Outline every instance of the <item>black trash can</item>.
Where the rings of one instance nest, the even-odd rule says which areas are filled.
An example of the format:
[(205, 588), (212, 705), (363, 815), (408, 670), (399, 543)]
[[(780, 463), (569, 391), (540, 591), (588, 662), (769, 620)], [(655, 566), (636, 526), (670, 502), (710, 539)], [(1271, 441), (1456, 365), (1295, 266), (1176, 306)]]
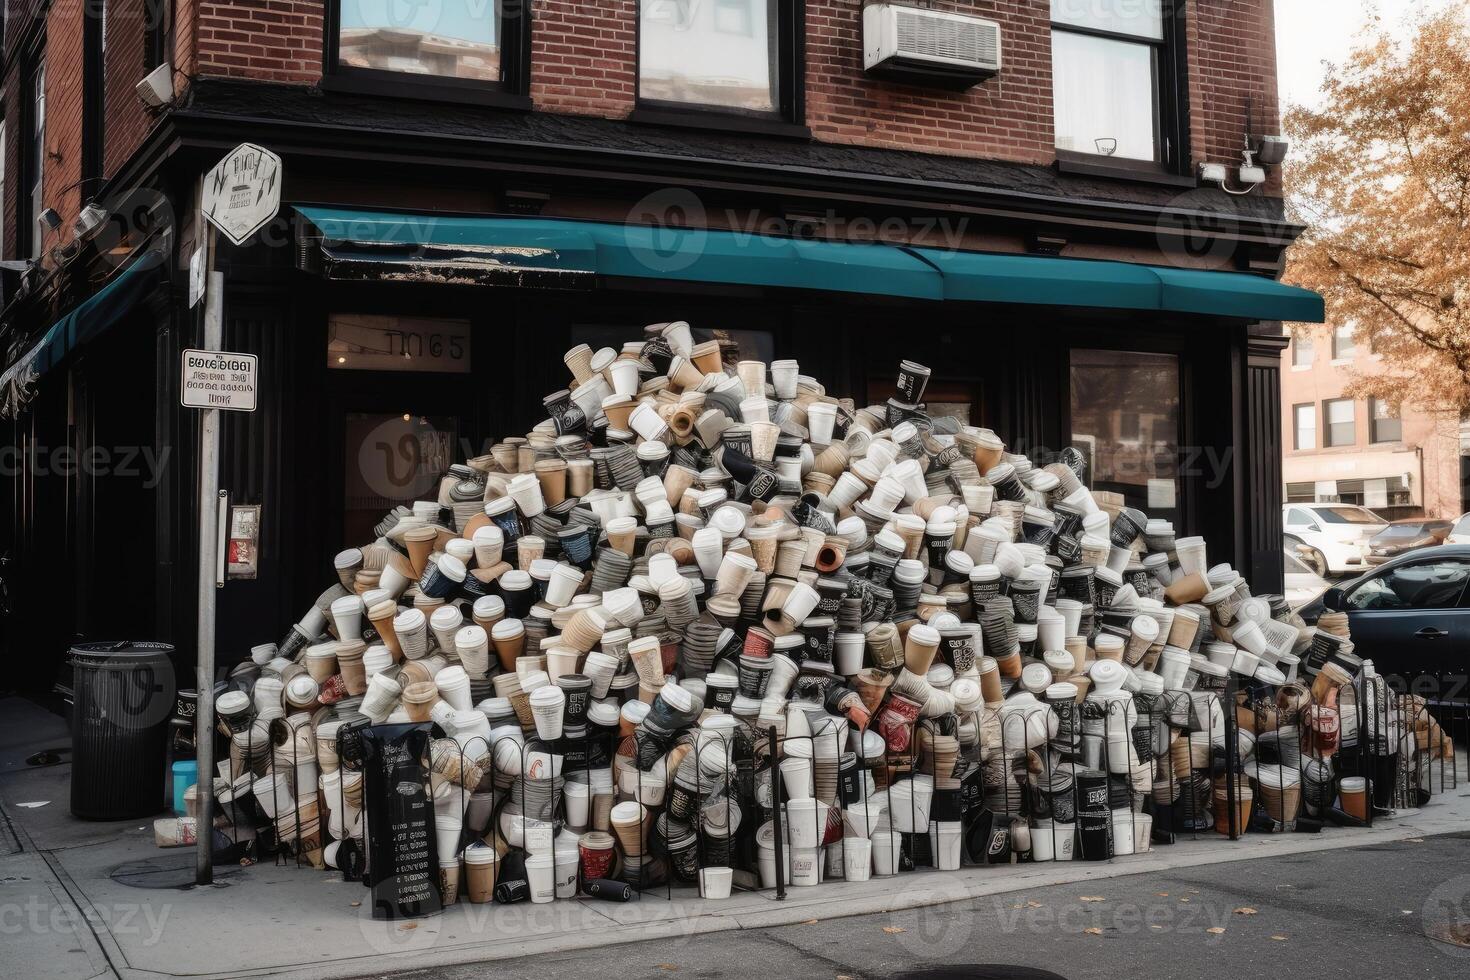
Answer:
[(155, 814), (165, 807), (166, 746), (170, 720), (175, 706), (176, 687), (172, 644), (144, 641), (81, 643), (70, 649), (73, 678), (71, 811), (79, 818), (91, 820), (131, 819)]

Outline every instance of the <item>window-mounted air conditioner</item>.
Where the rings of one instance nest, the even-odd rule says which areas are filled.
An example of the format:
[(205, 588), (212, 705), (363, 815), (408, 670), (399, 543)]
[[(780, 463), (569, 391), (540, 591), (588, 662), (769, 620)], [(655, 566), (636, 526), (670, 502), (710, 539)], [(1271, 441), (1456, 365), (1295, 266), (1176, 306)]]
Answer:
[(968, 88), (999, 72), (1001, 65), (1001, 36), (999, 23), (977, 17), (886, 3), (873, 3), (864, 8), (864, 66), (868, 74), (905, 83), (962, 89)]

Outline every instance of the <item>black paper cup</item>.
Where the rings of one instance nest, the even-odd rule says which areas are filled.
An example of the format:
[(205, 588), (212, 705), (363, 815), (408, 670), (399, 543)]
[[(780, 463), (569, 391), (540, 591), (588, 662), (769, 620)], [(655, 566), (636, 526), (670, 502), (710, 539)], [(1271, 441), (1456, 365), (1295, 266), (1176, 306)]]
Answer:
[(916, 404), (922, 401), (931, 373), (929, 368), (913, 361), (903, 360), (899, 367), (896, 382), (896, 397), (904, 403)]

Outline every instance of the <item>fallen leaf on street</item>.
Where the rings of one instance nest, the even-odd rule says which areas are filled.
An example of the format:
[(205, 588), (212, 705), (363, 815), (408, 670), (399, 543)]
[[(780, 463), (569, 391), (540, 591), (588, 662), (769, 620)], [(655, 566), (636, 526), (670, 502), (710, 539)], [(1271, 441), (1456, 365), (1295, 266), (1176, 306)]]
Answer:
[(1425, 838), (1408, 838), (1405, 842), (1414, 843), (1423, 843)]
[(1032, 909), (1036, 909), (1044, 907), (1042, 903), (1034, 901), (1030, 901), (1025, 904), (1025, 908)]
[(1103, 935), (1102, 929), (1097, 927), (1089, 927), (1084, 930), (1084, 934), (1099, 936)]
[(1188, 898), (1180, 898), (1179, 901), (1181, 903), (1189, 903), (1191, 900)]
[(1225, 929), (1221, 927), (1212, 927), (1208, 929), (1207, 928), (1206, 932), (1213, 935), (1219, 935), (1225, 933)]
[(1100, 896), (1081, 896), (1079, 901), (1086, 902), (1101, 902), (1105, 901), (1105, 898)]
[(798, 924), (807, 925), (818, 924), (820, 920), (815, 918), (813, 919), (805, 920)]
[(1166, 892), (1159, 892), (1155, 894), (1159, 897), (1168, 897), (1170, 893)]
[(406, 923), (399, 926), (401, 931), (410, 931), (418, 928), (418, 923)]
[(903, 927), (895, 926), (884, 926), (882, 932), (889, 934), (894, 934), (903, 933), (906, 931)]
[(357, 908), (355, 907), (360, 907), (362, 903), (359, 901), (355, 901), (351, 903), (351, 907)]
[(1284, 935), (1281, 935), (1272, 935), (1270, 938), (1275, 941), (1287, 941), (1288, 937)]
[(662, 963), (657, 964), (657, 968), (669, 972), (675, 972), (679, 970), (678, 965), (670, 963)]
[(1250, 907), (1239, 907), (1234, 910), (1234, 913), (1238, 915), (1249, 916), (1257, 914), (1257, 909)]

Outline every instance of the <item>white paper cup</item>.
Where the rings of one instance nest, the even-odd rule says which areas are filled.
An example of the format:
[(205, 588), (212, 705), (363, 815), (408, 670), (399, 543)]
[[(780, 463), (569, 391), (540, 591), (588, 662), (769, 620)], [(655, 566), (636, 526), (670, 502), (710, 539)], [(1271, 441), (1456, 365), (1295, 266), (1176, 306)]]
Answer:
[(701, 898), (713, 900), (721, 900), (730, 898), (733, 876), (733, 869), (726, 867), (706, 867), (699, 870), (699, 886)]
[(531, 854), (524, 860), (530, 889), (531, 901), (536, 904), (551, 903), (556, 897), (555, 854)]
[[(463, 828), (461, 817), (448, 817), (436, 814), (435, 821), (435, 830), (438, 852), (438, 856), (441, 861), (456, 859), (461, 852), (460, 842)], [(458, 796), (457, 787), (454, 795)]]
[(838, 844), (833, 846), (840, 848), (842, 852), (844, 879), (852, 883), (870, 880), (872, 869), (872, 840), (864, 838), (845, 838)]
[(782, 760), (779, 766), (787, 800), (797, 800), (808, 799), (812, 796), (813, 774), (813, 766), (811, 758), (801, 758), (791, 757)]
[(890, 876), (897, 873), (901, 864), (902, 835), (893, 831), (884, 830), (875, 832), (871, 838), (873, 873), (879, 876)]
[(552, 685), (548, 685), (531, 692), (530, 701), (538, 736), (547, 741), (554, 741), (562, 736), (565, 702), (565, 692), (560, 688)]

